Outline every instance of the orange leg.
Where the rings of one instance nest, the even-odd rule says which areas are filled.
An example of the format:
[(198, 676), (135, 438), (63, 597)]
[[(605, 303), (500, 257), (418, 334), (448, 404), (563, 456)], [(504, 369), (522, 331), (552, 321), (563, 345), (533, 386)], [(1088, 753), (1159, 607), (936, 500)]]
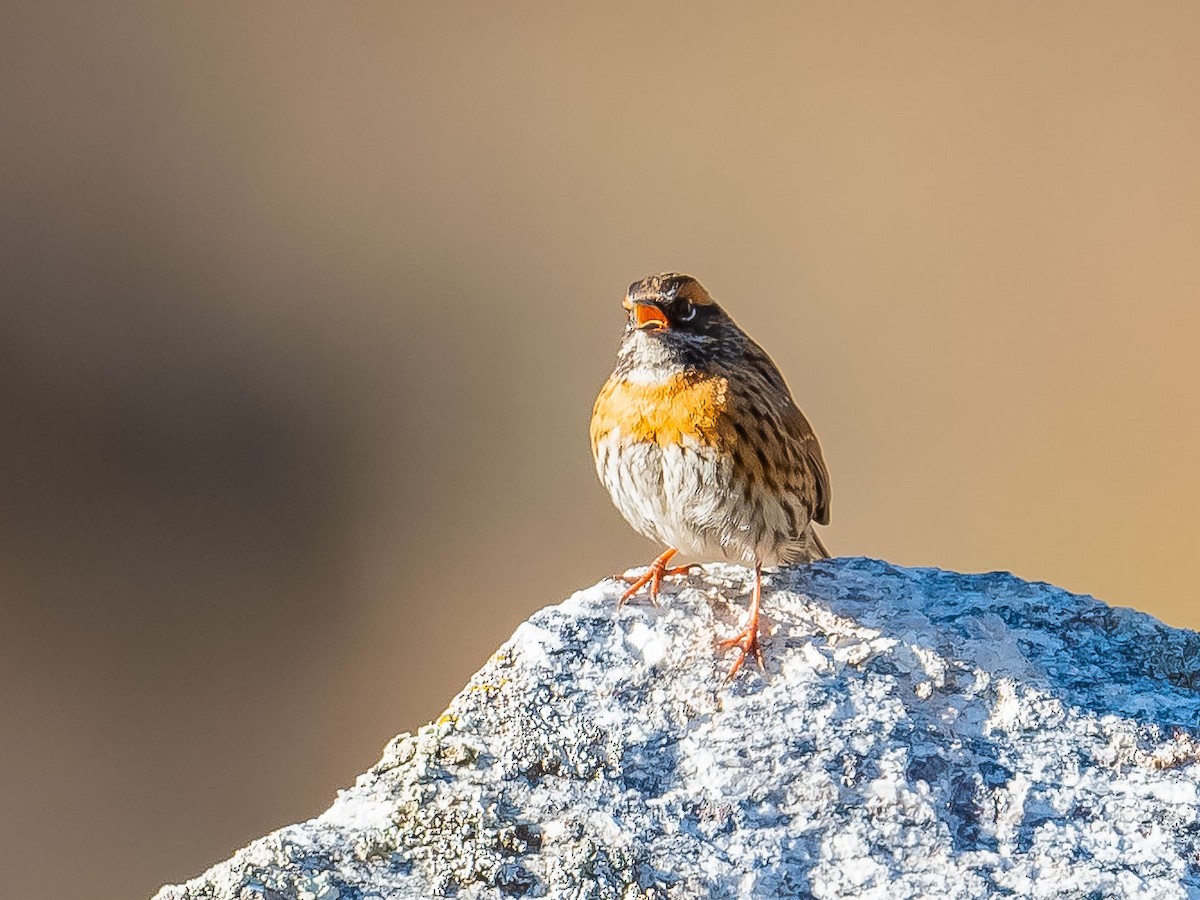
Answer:
[(761, 585), (762, 581), (761, 562), (756, 562), (755, 581), (748, 620), (745, 628), (732, 638), (719, 641), (720, 649), (738, 647), (740, 652), (726, 677), (726, 681), (731, 680), (739, 670), (747, 656), (753, 652), (760, 670), (764, 668), (763, 659), (758, 637), (761, 597)]
[(618, 609), (634, 596), (645, 586), (649, 584), (648, 597), (652, 605), (657, 605), (657, 598), (660, 591), (662, 580), (665, 576), (683, 575), (698, 567), (696, 564), (668, 568), (666, 564), (679, 552), (677, 548), (668, 548), (651, 563), (646, 573), (640, 576), (618, 576), (632, 585), (624, 593), (618, 603)]

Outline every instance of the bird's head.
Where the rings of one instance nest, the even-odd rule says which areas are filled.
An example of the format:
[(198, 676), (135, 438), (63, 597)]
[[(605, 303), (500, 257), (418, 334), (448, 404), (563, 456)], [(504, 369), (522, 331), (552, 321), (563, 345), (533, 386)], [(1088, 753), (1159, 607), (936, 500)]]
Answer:
[(696, 278), (684, 274), (665, 273), (648, 276), (630, 285), (622, 303), (628, 314), (625, 334), (619, 356), (626, 365), (644, 368), (676, 368), (680, 366), (702, 366), (715, 357), (740, 349), (742, 333)]
[(719, 308), (702, 285), (691, 276), (674, 273), (667, 273), (646, 277), (632, 284), (622, 303), (628, 314), (628, 329), (644, 331), (662, 336), (671, 331), (700, 334), (711, 324), (714, 312), (719, 312)]

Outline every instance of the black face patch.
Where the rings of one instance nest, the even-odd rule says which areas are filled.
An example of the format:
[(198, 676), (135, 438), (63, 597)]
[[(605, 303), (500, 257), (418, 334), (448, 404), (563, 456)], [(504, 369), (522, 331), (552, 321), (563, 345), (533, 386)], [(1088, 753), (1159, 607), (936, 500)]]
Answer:
[(672, 329), (699, 334), (706, 333), (711, 327), (716, 309), (712, 304), (696, 304), (685, 297), (678, 295), (664, 307)]

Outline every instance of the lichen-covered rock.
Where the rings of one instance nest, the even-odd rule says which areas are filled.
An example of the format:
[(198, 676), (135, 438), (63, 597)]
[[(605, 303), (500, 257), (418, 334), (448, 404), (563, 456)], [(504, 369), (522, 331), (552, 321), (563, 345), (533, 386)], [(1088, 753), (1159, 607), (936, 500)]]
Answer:
[(615, 608), (622, 585), (605, 581), (531, 617), (469, 683), (437, 723), (391, 741), (380, 760), (320, 818), (270, 834), (186, 885), (162, 888), (158, 900), (367, 900), (371, 898), (485, 897), (658, 898), (709, 897), (1200, 897), (1200, 635), (1167, 627), (1148, 616), (1004, 574), (970, 575), (900, 568), (868, 559), (838, 559), (772, 573), (765, 589), (766, 673), (750, 665), (729, 685), (722, 682), (730, 660), (713, 645), (743, 620), (750, 572), (718, 564), (668, 587), (657, 610), (637, 603)]

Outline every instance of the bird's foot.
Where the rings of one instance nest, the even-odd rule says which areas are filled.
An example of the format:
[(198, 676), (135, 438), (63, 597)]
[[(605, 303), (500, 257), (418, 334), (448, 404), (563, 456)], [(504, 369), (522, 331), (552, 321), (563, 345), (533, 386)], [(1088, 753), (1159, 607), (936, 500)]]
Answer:
[(756, 614), (743, 630), (731, 638), (720, 640), (717, 645), (723, 650), (737, 646), (739, 653), (725, 678), (727, 682), (732, 680), (742, 666), (748, 655), (753, 654), (760, 670), (765, 670), (759, 639), (758, 617)]
[(718, 645), (722, 650), (736, 647), (740, 651), (726, 677), (725, 682), (732, 680), (742, 666), (747, 656), (753, 653), (760, 670), (765, 670), (759, 639), (759, 630), (762, 580), (761, 563), (757, 562), (755, 572), (755, 581), (752, 593), (748, 620), (744, 629), (731, 638), (719, 641)]
[(647, 596), (653, 606), (657, 606), (657, 598), (660, 591), (663, 578), (669, 576), (686, 575), (694, 569), (699, 568), (699, 564), (691, 564), (669, 568), (667, 564), (679, 551), (674, 548), (669, 548), (652, 562), (644, 574), (637, 576), (620, 575), (615, 577), (630, 584), (629, 588), (624, 592), (618, 602), (618, 609), (645, 587), (649, 585)]

